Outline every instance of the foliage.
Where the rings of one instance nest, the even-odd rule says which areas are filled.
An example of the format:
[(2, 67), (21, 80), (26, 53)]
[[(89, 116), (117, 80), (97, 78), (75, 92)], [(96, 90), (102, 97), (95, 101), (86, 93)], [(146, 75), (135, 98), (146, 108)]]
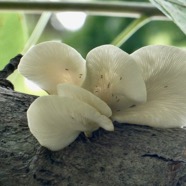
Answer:
[[(8, 63), (11, 58), (22, 52), (23, 49), (25, 44), (28, 37), (27, 31), (27, 27), (24, 14), (18, 13), (0, 13), (0, 69), (1, 69)], [(23, 77), (16, 72), (8, 78), (15, 84), (16, 90), (20, 91), (24, 91), (23, 86), (24, 88), (24, 81)]]
[(27, 29), (24, 16), (23, 14), (13, 13), (1, 13), (0, 16), (0, 68), (3, 68), (6, 63), (14, 56), (15, 56), (23, 50), (27, 37)]
[(186, 17), (186, 1), (184, 0), (174, 0), (170, 1), (164, 0), (151, 0), (152, 4), (153, 3), (163, 12), (179, 26), (182, 31), (186, 34), (186, 21), (185, 23)]
[[(88, 51), (97, 46), (110, 43), (125, 29), (130, 25), (134, 19), (130, 18), (118, 17), (108, 17), (104, 16), (88, 15), (86, 21), (84, 25), (80, 30), (73, 32), (66, 29), (61, 25), (62, 29), (60, 30), (55, 29), (52, 25), (52, 20), (55, 19), (55, 13), (53, 13), (50, 20), (44, 30), (41, 36), (37, 42), (40, 42), (48, 40), (59, 40), (68, 44), (75, 48), (85, 57)], [(30, 36), (38, 21), (38, 15), (34, 14), (30, 14), (26, 15), (19, 13), (6, 13), (2, 12), (0, 15), (0, 67), (1, 69), (8, 63), (9, 59), (22, 52), (26, 43), (28, 39), (28, 32)], [(186, 47), (186, 42), (184, 33), (171, 21), (151, 21), (133, 34), (121, 47), (124, 50), (129, 53), (130, 53), (141, 47), (146, 45), (157, 44), (172, 45), (180, 47)], [(21, 76), (16, 72), (10, 79), (15, 84), (16, 90), (24, 92), (31, 93), (29, 89), (25, 85)], [(177, 17), (182, 19), (181, 23), (174, 20), (179, 26), (184, 25), (181, 27), (184, 31), (185, 24), (183, 21), (182, 15), (185, 13), (179, 9), (177, 12), (180, 12)], [(175, 18), (174, 11), (171, 17)], [(178, 3), (182, 2), (182, 0), (179, 0)], [(177, 3), (174, 7), (178, 7)], [(140, 0), (135, 2), (141, 2)], [(56, 24), (60, 24), (59, 22)], [(170, 17), (170, 11), (169, 14)]]

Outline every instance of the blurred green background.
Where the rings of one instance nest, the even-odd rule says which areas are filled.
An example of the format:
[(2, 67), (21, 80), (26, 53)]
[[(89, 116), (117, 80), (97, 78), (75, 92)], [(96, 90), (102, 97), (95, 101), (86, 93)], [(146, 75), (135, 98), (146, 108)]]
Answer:
[[(94, 16), (82, 14), (78, 15), (62, 15), (53, 13), (37, 43), (49, 40), (55, 40), (64, 42), (73, 47), (82, 54), (84, 58), (91, 49), (100, 45), (111, 43), (119, 33), (131, 23), (134, 19), (131, 18), (115, 17)], [(40, 16), (39, 14), (7, 13), (0, 13), (0, 70), (8, 63), (9, 59), (22, 52), (28, 39), (35, 27)], [(120, 47), (128, 53), (131, 53), (137, 49), (146, 45), (159, 44), (176, 46), (186, 48), (186, 38), (183, 32), (171, 21), (152, 21), (139, 30)], [(27, 81), (16, 71), (9, 79), (13, 82), (16, 91), (32, 94), (39, 95), (45, 94), (44, 91), (40, 91), (37, 87), (33, 87), (31, 83)], [(77, 22), (76, 28), (73, 28)], [(141, 2), (149, 2), (147, 1), (138, 1)], [(76, 19), (80, 16), (79, 20)]]

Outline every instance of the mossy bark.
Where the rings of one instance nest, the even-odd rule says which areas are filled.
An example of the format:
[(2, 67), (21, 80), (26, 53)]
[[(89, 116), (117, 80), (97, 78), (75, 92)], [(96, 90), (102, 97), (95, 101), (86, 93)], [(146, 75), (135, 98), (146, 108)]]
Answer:
[(77, 140), (63, 150), (56, 152), (52, 152), (40, 146), (30, 132), (27, 125), (26, 112), (30, 104), (36, 97), (34, 96), (22, 94), (0, 88), (0, 186), (23, 186), (27, 185), (32, 186), (119, 186), (132, 186), (136, 185), (141, 186), (150, 186), (154, 185), (161, 186), (177, 186), (186, 185), (186, 131), (183, 129), (157, 129), (143, 126), (120, 124), (116, 124), (114, 132), (99, 131), (99, 135), (95, 135), (92, 139), (87, 139), (81, 134)]

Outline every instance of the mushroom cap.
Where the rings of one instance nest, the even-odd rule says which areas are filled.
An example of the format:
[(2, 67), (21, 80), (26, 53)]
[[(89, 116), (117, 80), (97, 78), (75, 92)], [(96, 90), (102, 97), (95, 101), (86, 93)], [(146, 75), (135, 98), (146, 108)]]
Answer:
[(63, 84), (59, 84), (57, 87), (59, 97), (60, 96), (66, 97), (70, 97), (76, 99), (77, 99), (88, 104), (96, 109), (97, 111), (106, 116), (109, 117), (112, 115), (112, 112), (108, 105), (98, 97), (93, 94), (90, 92), (78, 86), (70, 84), (65, 83)]
[(113, 130), (113, 126), (112, 122), (109, 118), (105, 116), (100, 114), (96, 109), (85, 103), (79, 100), (67, 97), (64, 97), (52, 95), (50, 96), (45, 96), (37, 98), (31, 105), (27, 111), (28, 125), (31, 132), (42, 146), (54, 151), (62, 149), (67, 146), (74, 141), (81, 132), (91, 132), (101, 127), (107, 130)]
[(84, 80), (86, 71), (85, 65), (85, 61), (79, 53), (74, 49), (66, 44), (52, 41), (48, 41), (39, 44), (31, 48), (22, 58), (18, 67), (19, 72), (25, 77), (37, 84), (41, 88), (46, 91), (50, 94), (56, 94), (57, 90), (57, 84), (65, 82), (75, 84), (80, 86)]
[(146, 89), (144, 81), (142, 77), (141, 72), (138, 66), (130, 55), (126, 53), (117, 47), (110, 45), (104, 45), (91, 50), (88, 54), (86, 58), (86, 62), (87, 72), (85, 80), (82, 87), (88, 90), (106, 102), (111, 108), (113, 112), (118, 112), (135, 104), (140, 104), (146, 102)]
[(138, 105), (134, 107), (129, 108), (120, 113), (113, 114), (112, 119), (122, 123), (128, 123), (146, 125), (154, 127), (161, 127), (165, 128), (180, 127), (186, 125), (186, 51), (182, 49), (176, 47), (168, 46), (157, 45), (151, 46), (143, 47), (131, 54), (131, 56), (136, 62), (140, 68), (146, 85), (147, 93), (147, 100), (144, 104)]

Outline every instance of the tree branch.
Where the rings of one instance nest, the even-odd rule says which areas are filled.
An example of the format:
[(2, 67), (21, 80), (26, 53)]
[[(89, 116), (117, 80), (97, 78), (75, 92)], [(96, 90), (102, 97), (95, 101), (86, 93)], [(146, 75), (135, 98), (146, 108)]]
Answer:
[(186, 132), (184, 129), (159, 129), (142, 126), (133, 125), (115, 124), (115, 131), (111, 132), (100, 130), (100, 135), (88, 140), (80, 135), (71, 145), (60, 151), (56, 152), (52, 152), (40, 146), (30, 132), (27, 123), (26, 113), (27, 109), (36, 97), (34, 96), (17, 93), (12, 91), (0, 88), (0, 168), (0, 186), (23, 186), (27, 185), (40, 186), (56, 186), (60, 185), (65, 186), (75, 186), (79, 185), (84, 186), (92, 185), (101, 186), (121, 186), (125, 185), (129, 186), (138, 185), (185, 185), (186, 179), (186, 140), (185, 136)]
[(8, 1), (3, 0), (5, 1), (0, 1), (0, 11), (20, 11), (29, 12), (40, 13), (44, 11), (81, 11), (94, 15), (114, 16), (129, 17), (138, 18), (142, 14), (152, 17), (157, 20), (158, 19), (167, 19), (165, 15), (150, 3), (128, 2), (94, 2), (62, 1), (58, 2), (52, 1)]
[(6, 78), (10, 75), (16, 70), (21, 58), (22, 58), (22, 54), (18, 54), (18, 55), (11, 59), (10, 60), (8, 64), (1, 70), (0, 71), (0, 87), (3, 87), (8, 88), (13, 90), (14, 89), (14, 85), (8, 80)]

